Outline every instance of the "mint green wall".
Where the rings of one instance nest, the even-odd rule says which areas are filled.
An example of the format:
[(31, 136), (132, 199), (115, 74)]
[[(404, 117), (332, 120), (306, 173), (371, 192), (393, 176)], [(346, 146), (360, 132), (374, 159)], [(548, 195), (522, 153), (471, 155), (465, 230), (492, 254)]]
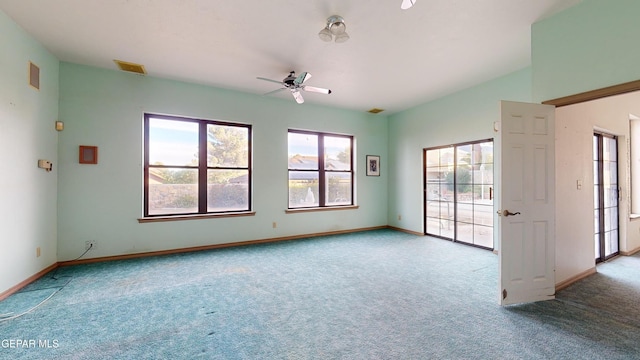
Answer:
[[(388, 212), (389, 225), (417, 232), (423, 233), (423, 186), (422, 157), (424, 148), (446, 145), (463, 142), (494, 138), (493, 121), (499, 121), (500, 114), (499, 101), (504, 100), (531, 102), (531, 74), (530, 67), (508, 75), (471, 88), (390, 116), (389, 125), (389, 204)], [(403, 220), (397, 220), (400, 214)]]
[[(366, 177), (364, 163), (366, 154), (381, 155), (382, 159), (387, 158), (387, 119), (383, 116), (317, 106), (309, 103), (298, 105), (294, 101), (248, 94), (144, 76), (65, 63), (60, 64), (60, 118), (66, 126), (59, 138), (59, 178), (58, 239), (59, 261), (70, 260), (82, 254), (87, 240), (97, 241), (97, 247), (84, 257), (96, 257), (253, 240), (387, 225), (387, 162), (382, 160), (381, 177)], [(138, 224), (137, 220), (142, 214), (143, 189), (142, 184), (142, 151), (143, 141), (142, 118), (144, 112), (179, 115), (253, 124), (253, 204), (256, 216)], [(353, 134), (356, 140), (356, 199), (360, 209), (292, 214), (284, 214), (287, 207), (287, 131), (291, 128)], [(78, 145), (94, 145), (99, 147), (99, 165), (78, 165)]]
[[(640, 49), (638, 45), (640, 34), (637, 24), (637, 15), (640, 11), (640, 2), (636, 0), (585, 0), (579, 4), (532, 26), (532, 56), (533, 92), (535, 101), (542, 101), (584, 92), (640, 79)], [(577, 180), (584, 180), (583, 188), (588, 190), (592, 183), (592, 139), (594, 128), (619, 136), (619, 164), (628, 164), (625, 140), (629, 138), (629, 113), (634, 112), (633, 101), (623, 102), (619, 96), (596, 101), (559, 108), (556, 113), (556, 282), (569, 281), (595, 268), (593, 241), (593, 218), (588, 208), (593, 208), (593, 191), (576, 189)], [(620, 220), (621, 250), (632, 252), (639, 249), (638, 221), (629, 220), (627, 203), (629, 191), (628, 180), (620, 181), (623, 196), (620, 205)], [(619, 169), (619, 179), (627, 179), (627, 166)]]
[[(57, 151), (58, 134), (53, 127), (58, 114), (58, 61), (0, 10), (0, 164), (2, 168), (0, 179), (0, 262), (0, 294), (8, 289), (56, 262), (56, 215), (58, 162)], [(28, 83), (28, 66), (29, 60), (40, 67), (40, 90), (33, 89)], [(52, 161), (54, 165), (52, 173), (36, 167), (38, 159), (46, 159)], [(41, 247), (41, 257), (36, 257), (36, 247)]]
[(640, 29), (637, 25), (637, 16), (640, 12), (640, 0), (584, 0), (583, 2), (539, 23), (532, 25), (532, 51), (533, 91), (534, 101), (539, 102), (640, 79), (640, 48), (638, 44)]
[[(367, 227), (387, 224), (422, 233), (422, 148), (493, 137), (493, 122), (499, 118), (499, 100), (530, 101), (537, 102), (625, 82), (640, 79), (638, 37), (634, 16), (640, 11), (640, 2), (633, 0), (585, 0), (579, 4), (532, 26), (532, 67), (387, 117), (305, 104), (301, 107), (293, 102), (65, 63), (60, 63), (0, 11), (0, 157), (6, 168), (9, 163), (14, 176), (0, 177), (0, 197), (7, 205), (0, 214), (0, 293), (56, 261), (69, 260), (81, 254), (86, 240), (97, 241), (98, 247), (87, 256), (95, 257)], [(231, 218), (147, 224), (137, 224), (142, 205), (142, 115), (145, 111), (252, 123), (254, 127), (254, 217)], [(352, 134), (356, 136), (358, 210), (322, 212), (286, 215), (286, 131), (289, 127)], [(77, 145), (96, 145), (100, 147), (99, 165), (77, 165)], [(26, 85), (27, 60), (32, 60), (42, 68), (42, 88), (38, 93)], [(367, 153), (382, 155), (382, 177), (364, 177), (364, 157)], [(39, 157), (54, 161), (54, 171), (48, 174), (34, 166)], [(57, 116), (66, 123), (65, 132), (55, 133), (52, 125)], [(42, 247), (42, 257), (35, 258), (35, 249)], [(58, 75), (60, 79), (59, 113), (58, 108)], [(570, 142), (568, 138), (558, 138), (558, 142)]]

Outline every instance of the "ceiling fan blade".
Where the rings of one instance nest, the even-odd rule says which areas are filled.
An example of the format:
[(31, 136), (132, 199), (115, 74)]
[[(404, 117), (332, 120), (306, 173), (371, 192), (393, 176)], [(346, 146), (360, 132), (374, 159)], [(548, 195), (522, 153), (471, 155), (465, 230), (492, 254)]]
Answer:
[(415, 4), (417, 0), (403, 0), (401, 5), (401, 9), (403, 9), (403, 10), (411, 8)]
[(303, 83), (313, 76), (311, 74), (307, 72), (303, 72), (294, 80), (294, 84), (299, 85)]
[(304, 100), (300, 92), (301, 91), (295, 90), (297, 91), (292, 91), (292, 94), (298, 104), (300, 104), (304, 103)]
[(302, 86), (302, 90), (306, 91), (319, 93), (326, 94), (331, 94), (331, 90), (329, 89), (322, 88), (310, 86), (303, 85), (305, 86)]
[(286, 89), (285, 87), (278, 89), (268, 92), (262, 95), (268, 95), (276, 93)]
[(266, 78), (260, 77), (258, 77), (256, 78), (262, 80), (276, 83), (281, 84), (282, 84), (282, 81), (278, 81)]

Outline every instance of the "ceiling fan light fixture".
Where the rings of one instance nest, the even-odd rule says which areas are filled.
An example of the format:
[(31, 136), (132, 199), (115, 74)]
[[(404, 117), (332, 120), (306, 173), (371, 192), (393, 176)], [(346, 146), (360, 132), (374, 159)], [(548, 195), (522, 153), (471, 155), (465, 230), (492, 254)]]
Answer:
[(321, 40), (327, 42), (334, 40), (335, 35), (335, 41), (339, 43), (347, 41), (349, 39), (349, 35), (346, 32), (346, 25), (343, 18), (337, 15), (333, 15), (327, 19), (326, 26), (318, 34)]
[(326, 27), (325, 26), (318, 34), (319, 38), (323, 41), (325, 42), (329, 42), (333, 39), (331, 31)]
[(350, 38), (348, 34), (346, 32), (336, 35), (335, 40), (336, 43), (341, 43), (345, 42)]
[(341, 17), (338, 19), (333, 19), (333, 21), (330, 21), (327, 26), (333, 35), (343, 34), (346, 30), (346, 25)]

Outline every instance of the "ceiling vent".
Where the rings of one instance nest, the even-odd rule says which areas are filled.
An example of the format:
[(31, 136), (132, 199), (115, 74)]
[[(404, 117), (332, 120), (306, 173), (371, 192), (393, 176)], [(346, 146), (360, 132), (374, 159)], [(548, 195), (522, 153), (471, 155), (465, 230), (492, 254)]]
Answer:
[(368, 110), (368, 112), (373, 114), (377, 114), (384, 111), (384, 109), (375, 108), (371, 108), (373, 109)]
[(118, 66), (121, 70), (129, 72), (131, 72), (139, 74), (146, 75), (146, 71), (143, 65), (119, 60), (114, 60), (114, 61)]

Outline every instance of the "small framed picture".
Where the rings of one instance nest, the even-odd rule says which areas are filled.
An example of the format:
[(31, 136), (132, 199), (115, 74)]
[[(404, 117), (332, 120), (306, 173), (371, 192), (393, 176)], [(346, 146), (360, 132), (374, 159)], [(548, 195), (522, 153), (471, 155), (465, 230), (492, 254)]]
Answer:
[(366, 175), (369, 176), (380, 176), (380, 156), (374, 155), (367, 155), (366, 158), (366, 164), (367, 168)]
[(93, 146), (79, 145), (79, 164), (98, 164), (98, 146)]

